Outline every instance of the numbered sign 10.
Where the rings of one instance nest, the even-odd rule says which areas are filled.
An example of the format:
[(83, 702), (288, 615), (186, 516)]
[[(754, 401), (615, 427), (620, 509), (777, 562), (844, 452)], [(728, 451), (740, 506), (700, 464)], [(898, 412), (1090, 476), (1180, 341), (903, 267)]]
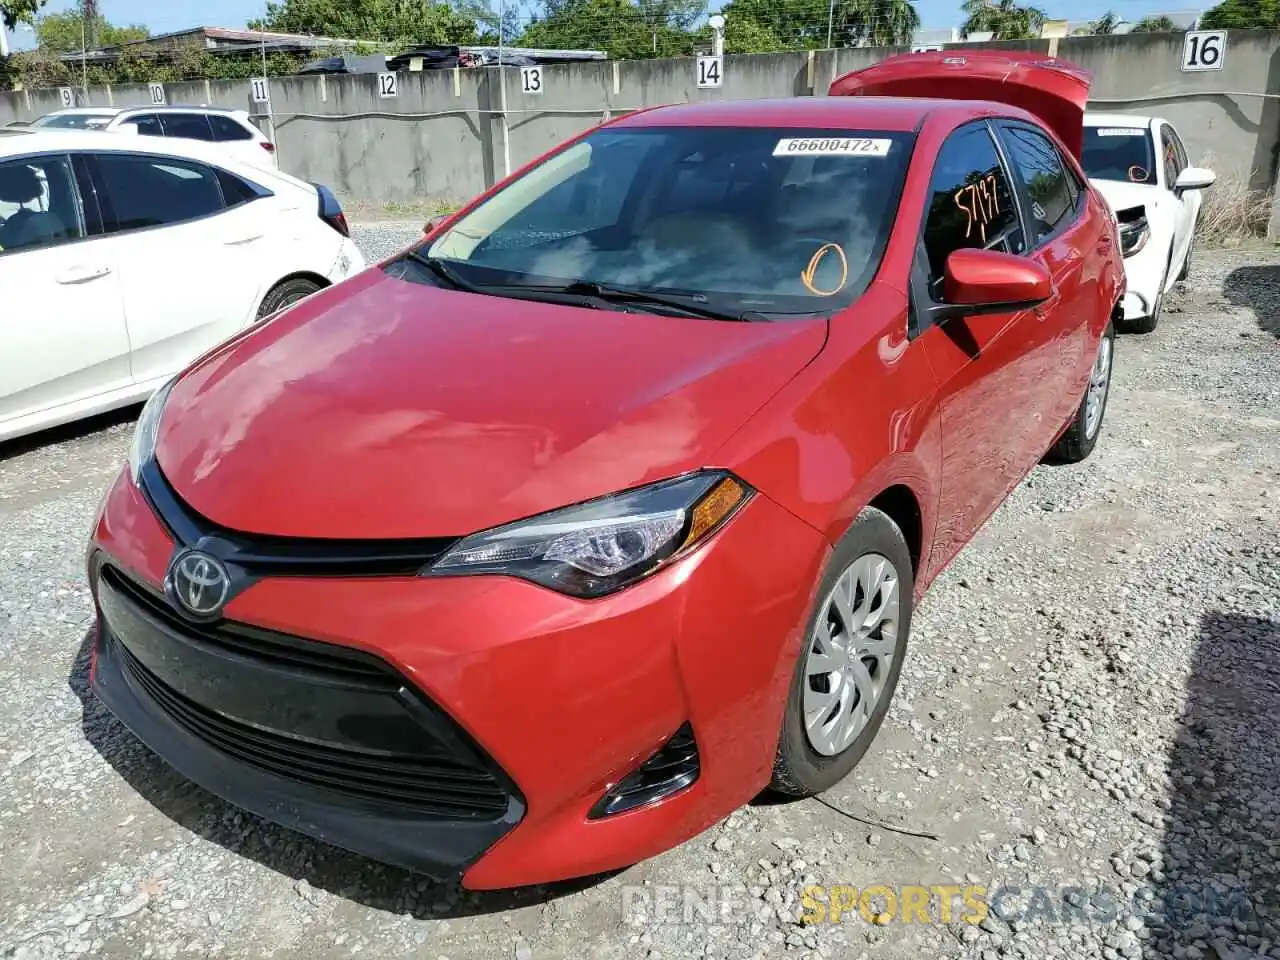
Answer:
[(74, 106), (74, 93), (73, 88), (63, 87), (59, 89), (60, 102), (62, 107), (69, 108)]
[(696, 74), (697, 88), (718, 88), (722, 85), (723, 73), (722, 57), (716, 56), (698, 56), (696, 60)]
[(150, 101), (152, 105), (162, 105), (166, 103), (165, 90), (163, 84), (157, 83), (149, 83)]
[(269, 87), (267, 77), (255, 77), (251, 79), (252, 96), (254, 103), (266, 103), (269, 99)]
[(393, 72), (378, 74), (378, 89), (380, 98), (393, 98), (398, 96), (398, 81), (397, 74)]
[(1181, 68), (1183, 72), (1194, 71), (1221, 70), (1225, 59), (1226, 31), (1189, 31), (1184, 36), (1184, 42)]
[(526, 94), (541, 94), (543, 90), (543, 77), (541, 71), (541, 66), (521, 66), (521, 91)]

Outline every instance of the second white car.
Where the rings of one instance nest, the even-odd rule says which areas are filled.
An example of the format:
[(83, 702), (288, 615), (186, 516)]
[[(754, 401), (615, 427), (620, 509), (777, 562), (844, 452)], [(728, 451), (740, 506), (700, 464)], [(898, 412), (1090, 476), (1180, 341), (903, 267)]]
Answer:
[(1217, 179), (1213, 171), (1189, 165), (1186, 151), (1173, 125), (1163, 118), (1122, 114), (1085, 113), (1082, 167), (1111, 207), (1117, 219), (1127, 278), (1123, 331), (1147, 334), (1157, 327), (1166, 294), (1175, 282), (1188, 276), (1204, 191)]
[(238, 161), (211, 144), (31, 129), (0, 138), (0, 399), (0, 441), (142, 400), (187, 363), (237, 332), (316, 291), (360, 272), (365, 264), (332, 191), (281, 172)]

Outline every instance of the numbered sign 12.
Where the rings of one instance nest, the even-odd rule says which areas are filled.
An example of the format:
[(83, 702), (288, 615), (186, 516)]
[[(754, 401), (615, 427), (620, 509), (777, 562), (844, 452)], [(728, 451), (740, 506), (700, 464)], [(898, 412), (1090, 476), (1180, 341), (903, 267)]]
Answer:
[(541, 94), (543, 90), (543, 79), (540, 66), (521, 66), (521, 91), (526, 94)]
[(252, 95), (254, 103), (266, 103), (269, 99), (269, 87), (267, 77), (255, 77), (251, 79)]
[(163, 84), (157, 83), (149, 83), (150, 99), (151, 105), (162, 105), (166, 103), (165, 90)]
[(383, 98), (392, 98), (398, 96), (398, 81), (397, 74), (393, 72), (378, 74), (378, 86), (379, 96)]
[(717, 88), (722, 85), (723, 73), (722, 57), (716, 56), (698, 56), (696, 60), (696, 79), (698, 88)]
[(1226, 31), (1189, 31), (1184, 36), (1184, 41), (1181, 70), (1185, 72), (1194, 71), (1221, 70), (1225, 59)]

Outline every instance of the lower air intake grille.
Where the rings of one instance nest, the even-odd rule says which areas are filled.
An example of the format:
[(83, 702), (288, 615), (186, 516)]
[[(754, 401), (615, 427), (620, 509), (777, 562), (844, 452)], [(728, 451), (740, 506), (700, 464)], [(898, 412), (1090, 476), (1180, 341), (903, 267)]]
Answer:
[(597, 819), (653, 803), (688, 787), (696, 781), (700, 770), (699, 753), (691, 726), (687, 721), (655, 754), (603, 796), (590, 811), (588, 819)]

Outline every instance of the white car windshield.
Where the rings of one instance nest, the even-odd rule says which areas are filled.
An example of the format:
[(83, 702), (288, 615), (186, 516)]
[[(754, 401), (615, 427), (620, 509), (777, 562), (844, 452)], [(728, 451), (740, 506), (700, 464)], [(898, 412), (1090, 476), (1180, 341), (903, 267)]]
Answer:
[(1134, 125), (1085, 126), (1082, 159), (1082, 166), (1089, 179), (1113, 180), (1154, 185), (1157, 181), (1153, 147), (1149, 130), (1141, 124)]
[(60, 115), (47, 115), (40, 118), (31, 125), (35, 126), (57, 128), (86, 129), (100, 129), (107, 126), (112, 121), (113, 115), (89, 114), (64, 114)]

